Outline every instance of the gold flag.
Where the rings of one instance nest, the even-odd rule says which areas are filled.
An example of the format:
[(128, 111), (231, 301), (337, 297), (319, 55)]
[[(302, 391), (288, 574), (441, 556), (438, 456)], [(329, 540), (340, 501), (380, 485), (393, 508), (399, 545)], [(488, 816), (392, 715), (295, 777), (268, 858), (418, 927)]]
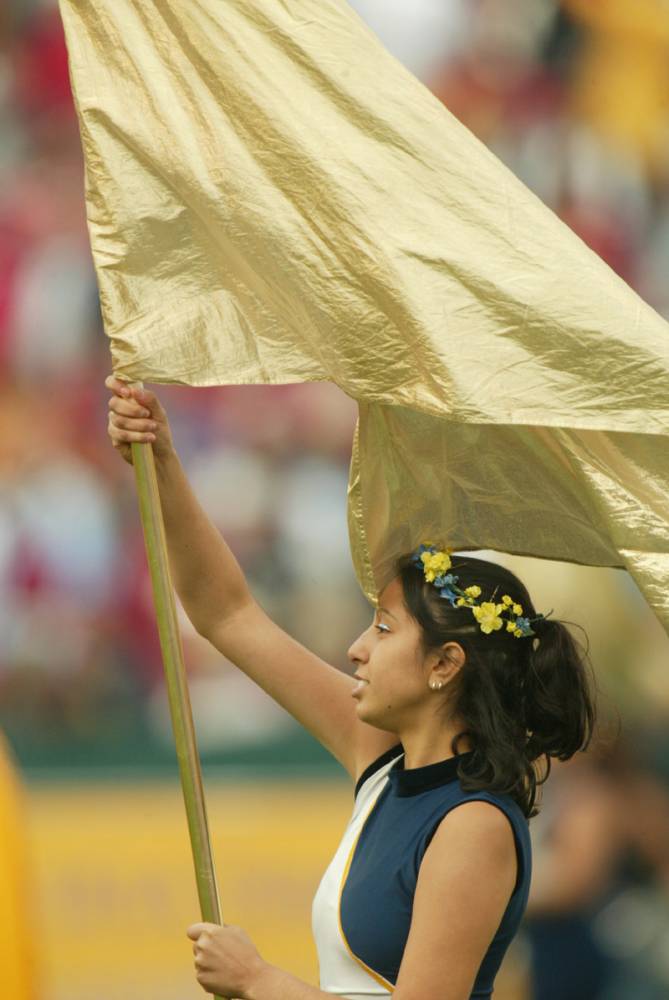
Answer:
[(86, 163), (88, 223), (115, 373), (123, 378), (200, 385), (331, 380), (359, 402), (360, 415), (351, 469), (349, 517), (354, 562), (361, 584), (371, 601), (390, 578), (396, 556), (432, 536), (457, 549), (483, 548), (629, 570), (669, 629), (669, 327), (385, 50), (346, 2), (333, 0), (61, 0)]

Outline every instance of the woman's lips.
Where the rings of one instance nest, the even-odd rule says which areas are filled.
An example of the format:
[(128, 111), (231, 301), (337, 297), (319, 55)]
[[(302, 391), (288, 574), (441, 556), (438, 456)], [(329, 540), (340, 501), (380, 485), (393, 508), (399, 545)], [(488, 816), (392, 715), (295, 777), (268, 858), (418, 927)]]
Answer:
[(353, 689), (351, 694), (353, 698), (358, 698), (362, 692), (369, 682), (364, 680), (358, 679), (356, 684)]

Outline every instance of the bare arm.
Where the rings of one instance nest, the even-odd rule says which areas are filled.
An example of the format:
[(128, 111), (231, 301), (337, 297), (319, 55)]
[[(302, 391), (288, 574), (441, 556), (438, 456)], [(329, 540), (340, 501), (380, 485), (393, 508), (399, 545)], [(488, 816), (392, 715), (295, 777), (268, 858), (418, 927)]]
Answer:
[(374, 728), (358, 720), (352, 695), (354, 680), (317, 656), (294, 639), (278, 626), (255, 601), (250, 601), (229, 618), (215, 623), (207, 636), (214, 646), (241, 669), (283, 707), (338, 759), (355, 780), (369, 763), (397, 742), (397, 737)]
[(252, 603), (253, 599), (244, 574), (238, 562), (222, 536), (207, 516), (193, 492), (176, 451), (155, 462), (169, 552), (171, 570), (175, 587), (187, 614), (197, 631), (209, 639), (216, 622), (228, 622), (242, 609)]
[(414, 901), (410, 933), (401, 965), (394, 997), (398, 1000), (468, 1000), (479, 968), (503, 916), (516, 881), (517, 865), (514, 837), (509, 821), (500, 810), (490, 803), (473, 801), (459, 806), (447, 815), (441, 823), (422, 861)]
[(191, 488), (174, 447), (167, 414), (153, 392), (131, 388), (110, 375), (105, 384), (115, 393), (109, 401), (109, 434), (113, 444), (127, 462), (132, 463), (130, 442), (151, 443), (153, 448), (172, 578), (185, 610), (196, 629), (205, 635), (212, 621), (228, 618), (239, 608), (251, 601), (251, 595), (244, 575), (235, 557), (200, 505)]
[(358, 721), (352, 696), (353, 680), (305, 648), (274, 623), (253, 598), (239, 563), (193, 493), (172, 442), (167, 415), (152, 391), (131, 389), (111, 376), (105, 383), (111, 389), (109, 435), (126, 461), (131, 462), (130, 441), (151, 442), (154, 453), (173, 581), (186, 612), (196, 630), (278, 702), (340, 761), (355, 779), (370, 762), (395, 743), (397, 738)]

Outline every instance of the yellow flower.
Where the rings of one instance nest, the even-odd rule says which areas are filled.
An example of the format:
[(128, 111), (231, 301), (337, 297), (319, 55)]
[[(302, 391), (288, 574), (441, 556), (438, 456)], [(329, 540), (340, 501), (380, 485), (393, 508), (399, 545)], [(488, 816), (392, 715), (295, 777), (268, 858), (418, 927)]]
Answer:
[(467, 603), (466, 602), (464, 598), (460, 597), (456, 602), (457, 606), (463, 606)]
[(518, 616), (523, 614), (523, 610), (522, 605), (518, 604), (513, 604), (513, 608), (512, 609), (514, 614)]
[(507, 631), (510, 632), (514, 632), (514, 634), (516, 630), (516, 626), (515, 621), (507, 621)]
[(508, 595), (504, 595), (502, 598), (502, 602), (504, 606), (508, 607), (513, 603), (511, 597)]
[(479, 623), (482, 631), (487, 634), (498, 630), (502, 627), (503, 622), (499, 615), (504, 609), (504, 604), (495, 604), (491, 602), (483, 602), (480, 606), (472, 608), (472, 612)]
[(515, 637), (522, 637), (523, 633), (521, 629), (515, 629), (514, 634)]
[(470, 597), (475, 598), (479, 597), (481, 594), (481, 589), (478, 585), (474, 585), (469, 587), (465, 588), (465, 594)]
[(421, 558), (424, 565), (424, 571), (426, 582), (433, 582), (437, 576), (439, 576), (446, 572), (451, 566), (451, 561), (449, 555), (445, 552), (441, 551), (436, 553), (423, 552)]

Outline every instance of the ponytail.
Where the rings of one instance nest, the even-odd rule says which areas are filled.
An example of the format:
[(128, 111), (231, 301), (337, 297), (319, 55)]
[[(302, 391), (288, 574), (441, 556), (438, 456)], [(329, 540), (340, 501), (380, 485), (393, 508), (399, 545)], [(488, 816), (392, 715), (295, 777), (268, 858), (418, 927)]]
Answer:
[(594, 708), (585, 666), (586, 656), (564, 624), (551, 618), (540, 622), (539, 635), (531, 652), (525, 682), (525, 725), (529, 736), (526, 751), (531, 761), (543, 754), (564, 761), (589, 745), (594, 725)]

